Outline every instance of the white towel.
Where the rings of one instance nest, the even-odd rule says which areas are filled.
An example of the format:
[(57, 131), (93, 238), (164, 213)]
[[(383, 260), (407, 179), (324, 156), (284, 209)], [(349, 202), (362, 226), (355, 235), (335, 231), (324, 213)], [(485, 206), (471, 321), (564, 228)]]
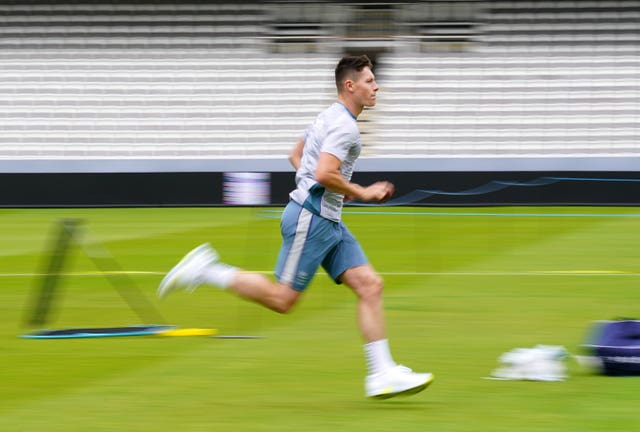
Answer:
[(561, 346), (537, 345), (536, 347), (530, 348), (516, 348), (501, 355), (499, 359), (500, 366), (492, 372), (491, 378), (503, 380), (521, 380), (544, 381), (562, 381), (567, 378), (565, 360), (568, 354), (565, 348)]

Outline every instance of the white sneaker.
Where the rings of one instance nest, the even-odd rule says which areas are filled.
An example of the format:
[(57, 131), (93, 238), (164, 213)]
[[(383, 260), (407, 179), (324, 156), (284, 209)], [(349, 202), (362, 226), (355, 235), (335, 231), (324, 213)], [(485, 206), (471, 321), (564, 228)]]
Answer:
[(202, 271), (219, 260), (219, 254), (206, 243), (197, 247), (191, 251), (167, 273), (161, 282), (157, 290), (157, 294), (160, 298), (164, 297), (176, 289), (183, 288), (188, 291), (192, 291), (202, 283)]
[(368, 375), (365, 380), (365, 386), (366, 396), (370, 398), (385, 399), (397, 396), (405, 396), (415, 394), (424, 390), (433, 381), (434, 377), (432, 373), (414, 373), (411, 369), (401, 365), (396, 366), (382, 373), (374, 375)]

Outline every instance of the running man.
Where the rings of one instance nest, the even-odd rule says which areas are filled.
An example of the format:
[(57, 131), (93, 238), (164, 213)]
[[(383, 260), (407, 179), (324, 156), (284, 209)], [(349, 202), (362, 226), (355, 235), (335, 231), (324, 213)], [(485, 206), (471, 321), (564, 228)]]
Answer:
[(217, 253), (206, 243), (189, 252), (163, 279), (158, 289), (158, 296), (163, 297), (177, 288), (193, 289), (200, 285), (210, 285), (234, 292), (242, 298), (256, 302), (279, 313), (286, 313), (295, 305), (321, 265), (337, 284), (344, 284), (357, 294), (358, 325), (365, 342), (364, 348), (368, 371), (365, 381), (365, 393), (367, 397), (382, 398), (413, 394), (424, 390), (433, 380), (432, 373), (417, 373), (393, 361), (385, 334), (382, 297), (383, 281), (368, 261), (360, 245), (341, 220), (341, 213), (345, 197), (367, 202), (385, 202), (394, 193), (394, 185), (385, 181), (377, 182), (365, 187), (350, 181), (355, 163), (361, 151), (361, 140), (356, 118), (365, 108), (375, 106), (378, 88), (369, 58), (363, 55), (342, 57), (335, 69), (335, 78), (338, 94), (337, 101), (321, 112), (292, 149), (289, 159), (296, 171), (296, 189), (290, 193), (290, 201), (284, 210), (281, 221), (282, 244), (275, 269), (276, 283), (262, 274), (247, 272), (221, 262)]

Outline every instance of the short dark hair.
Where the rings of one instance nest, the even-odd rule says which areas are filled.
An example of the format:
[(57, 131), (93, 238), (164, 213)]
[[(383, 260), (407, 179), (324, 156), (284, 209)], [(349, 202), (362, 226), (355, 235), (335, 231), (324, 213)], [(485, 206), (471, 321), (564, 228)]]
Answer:
[(372, 62), (367, 55), (362, 55), (358, 56), (345, 56), (339, 61), (335, 69), (335, 83), (339, 94), (342, 88), (342, 83), (353, 74), (361, 72), (366, 67), (373, 68)]

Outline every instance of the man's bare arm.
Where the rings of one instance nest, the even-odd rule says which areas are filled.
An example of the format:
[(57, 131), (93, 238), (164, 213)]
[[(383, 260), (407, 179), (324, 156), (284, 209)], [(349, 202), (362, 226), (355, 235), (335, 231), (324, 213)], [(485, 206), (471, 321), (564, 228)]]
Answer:
[(301, 162), (305, 141), (299, 138), (296, 144), (291, 150), (289, 156), (289, 161), (296, 171), (299, 169)]
[(371, 185), (364, 187), (355, 183), (346, 181), (342, 176), (340, 170), (341, 162), (335, 155), (325, 152), (321, 152), (319, 156), (318, 163), (315, 173), (316, 180), (326, 188), (330, 190), (361, 201), (368, 201), (383, 202), (390, 198), (394, 191), (394, 186), (390, 182), (382, 181), (374, 183)]

